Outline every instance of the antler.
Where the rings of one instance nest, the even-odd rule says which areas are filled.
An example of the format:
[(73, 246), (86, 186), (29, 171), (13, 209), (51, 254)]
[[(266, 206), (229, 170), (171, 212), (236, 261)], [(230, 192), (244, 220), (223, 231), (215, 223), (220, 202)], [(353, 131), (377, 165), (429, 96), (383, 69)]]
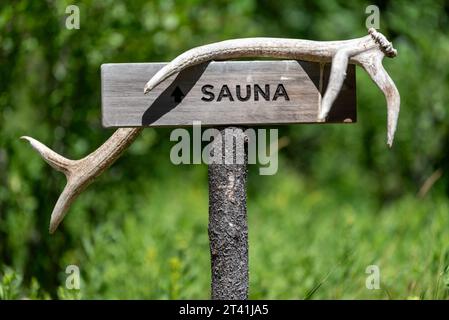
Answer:
[[(244, 57), (268, 57), (303, 60), (317, 62), (332, 62), (331, 73), (328, 88), (322, 100), (321, 108), (318, 119), (324, 121), (330, 109), (340, 90), (346, 75), (346, 68), (348, 63), (358, 64), (363, 67), (374, 81), (384, 93), (387, 100), (388, 114), (388, 146), (392, 145), (399, 112), (400, 100), (399, 93), (393, 82), (381, 64), (384, 56), (392, 57), (396, 56), (397, 52), (383, 35), (371, 28), (367, 36), (356, 39), (341, 41), (328, 41), (324, 42), (305, 40), (270, 38), (253, 38), (229, 40), (199, 47), (190, 50), (179, 56), (156, 73), (145, 86), (145, 94), (170, 76), (181, 71), (187, 67), (211, 60), (221, 60)], [(67, 178), (67, 183), (52, 212), (50, 223), (50, 233), (54, 232), (66, 214), (70, 206), (80, 193), (97, 177), (108, 168), (135, 139), (143, 128), (120, 128), (100, 147), (85, 157), (79, 160), (70, 160), (58, 154), (37, 140), (26, 136), (21, 138), (28, 141), (44, 160), (57, 170), (63, 172)]]
[(384, 93), (387, 100), (388, 114), (388, 126), (387, 143), (391, 148), (393, 141), (399, 112), (400, 100), (399, 93), (391, 79), (386, 72), (382, 65), (383, 56), (395, 57), (397, 52), (385, 36), (370, 27), (368, 36), (356, 39), (341, 41), (317, 41), (276, 38), (249, 38), (229, 40), (193, 48), (180, 55), (156, 73), (147, 83), (144, 88), (144, 93), (147, 93), (169, 77), (191, 66), (212, 60), (222, 60), (246, 57), (263, 57), (304, 60), (315, 62), (332, 62), (329, 84), (322, 100), (321, 109), (318, 116), (318, 121), (324, 121), (340, 91), (346, 76), (347, 63), (357, 64), (363, 67), (374, 81)]
[(53, 233), (63, 219), (70, 206), (82, 191), (97, 177), (108, 168), (135, 139), (143, 128), (120, 128), (114, 132), (112, 136), (96, 150), (87, 156), (79, 160), (71, 160), (64, 157), (55, 152), (40, 142), (30, 137), (26, 136), (20, 137), (28, 141), (31, 145), (41, 156), (44, 160), (57, 170), (64, 173), (67, 179), (67, 183), (63, 191), (59, 197), (51, 215), (49, 231)]

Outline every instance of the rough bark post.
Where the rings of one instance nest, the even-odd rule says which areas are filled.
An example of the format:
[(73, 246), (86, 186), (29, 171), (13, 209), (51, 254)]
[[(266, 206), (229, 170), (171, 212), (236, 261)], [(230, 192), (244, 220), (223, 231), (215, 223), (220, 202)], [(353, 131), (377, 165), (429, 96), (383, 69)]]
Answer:
[[(209, 164), (208, 172), (209, 188), (209, 239), (210, 243), (212, 280), (211, 285), (211, 297), (215, 300), (244, 300), (248, 298), (249, 279), (248, 274), (248, 237), (246, 195), (247, 167), (248, 156), (247, 151), (247, 140), (244, 134), (244, 128), (228, 127), (218, 128), (220, 135), (216, 136), (213, 143), (214, 147), (212, 153), (219, 151), (222, 163)], [(224, 161), (231, 159), (233, 164)]]

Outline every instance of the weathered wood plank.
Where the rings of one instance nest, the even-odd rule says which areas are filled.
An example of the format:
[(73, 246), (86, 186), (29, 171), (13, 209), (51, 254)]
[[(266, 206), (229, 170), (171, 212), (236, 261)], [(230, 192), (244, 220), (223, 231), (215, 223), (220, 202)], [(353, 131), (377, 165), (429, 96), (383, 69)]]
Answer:
[[(102, 90), (102, 122), (105, 127), (168, 126), (189, 126), (194, 121), (201, 121), (203, 126), (230, 125), (250, 125), (304, 123), (316, 123), (321, 97), (327, 83), (330, 69), (328, 65), (299, 61), (234, 61), (212, 62), (192, 67), (166, 80), (147, 95), (142, 94), (144, 85), (165, 63), (137, 63), (103, 64), (101, 68)], [(350, 64), (343, 88), (332, 109), (327, 122), (356, 122), (355, 70)]]

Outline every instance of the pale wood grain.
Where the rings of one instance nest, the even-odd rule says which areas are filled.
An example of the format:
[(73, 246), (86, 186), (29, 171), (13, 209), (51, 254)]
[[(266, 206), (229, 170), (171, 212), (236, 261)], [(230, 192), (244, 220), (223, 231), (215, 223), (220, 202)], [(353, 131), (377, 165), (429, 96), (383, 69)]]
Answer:
[[(319, 63), (288, 60), (283, 61), (234, 61), (212, 62), (193, 66), (166, 80), (145, 96), (142, 91), (142, 84), (165, 65), (164, 63), (139, 63), (105, 64), (101, 68), (102, 88), (102, 122), (105, 127), (170, 126), (189, 126), (194, 121), (200, 121), (205, 126), (228, 125), (254, 125), (300, 123), (317, 123), (321, 97), (328, 81), (330, 68), (327, 63), (323, 69)], [(349, 65), (347, 72), (348, 76), (326, 122), (356, 122), (355, 70), (353, 65)], [(268, 102), (259, 93), (259, 101), (254, 100), (254, 87), (257, 83), (264, 91), (267, 84), (270, 90), (270, 97)], [(217, 97), (223, 85), (228, 85), (234, 101), (227, 98), (217, 101)], [(247, 84), (251, 87), (251, 99), (241, 102), (236, 95), (236, 85), (241, 87), (241, 97), (245, 96)], [(202, 89), (204, 85), (212, 85), (215, 99), (209, 102), (201, 99), (210, 96), (203, 94)], [(178, 86), (185, 95), (181, 102), (176, 102), (172, 94)], [(282, 94), (274, 101), (274, 94), (280, 83), (284, 87), (289, 99)], [(324, 73), (320, 74), (322, 68)]]

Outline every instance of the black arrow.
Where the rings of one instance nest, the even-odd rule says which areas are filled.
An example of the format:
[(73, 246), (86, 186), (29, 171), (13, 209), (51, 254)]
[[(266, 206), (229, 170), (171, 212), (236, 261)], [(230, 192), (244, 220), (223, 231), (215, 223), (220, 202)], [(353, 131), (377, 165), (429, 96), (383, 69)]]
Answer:
[(174, 101), (178, 103), (182, 101), (185, 96), (185, 95), (178, 86), (177, 86), (171, 95), (173, 98), (174, 96)]

